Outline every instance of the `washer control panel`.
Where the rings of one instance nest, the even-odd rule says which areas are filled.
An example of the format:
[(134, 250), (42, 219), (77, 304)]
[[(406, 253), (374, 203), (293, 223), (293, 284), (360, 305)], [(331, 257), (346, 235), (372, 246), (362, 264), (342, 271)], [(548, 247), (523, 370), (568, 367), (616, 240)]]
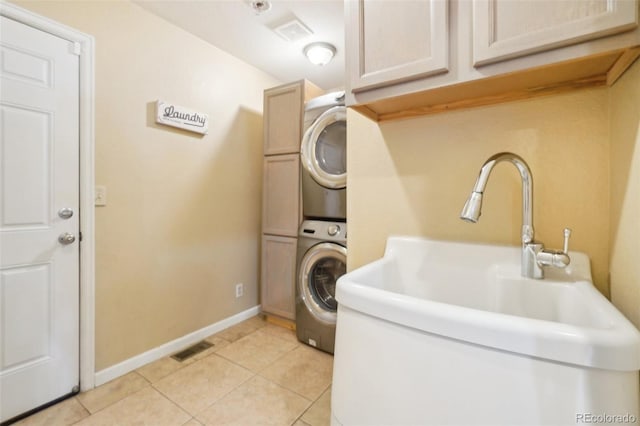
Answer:
[(302, 223), (299, 234), (302, 237), (311, 238), (326, 241), (333, 241), (346, 243), (347, 233), (347, 229), (346, 222), (321, 221), (315, 220), (307, 220)]

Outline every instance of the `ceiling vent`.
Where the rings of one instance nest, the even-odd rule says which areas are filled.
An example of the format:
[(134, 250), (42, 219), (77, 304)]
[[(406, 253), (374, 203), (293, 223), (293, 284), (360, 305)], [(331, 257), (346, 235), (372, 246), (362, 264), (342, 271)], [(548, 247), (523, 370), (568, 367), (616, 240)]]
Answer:
[(278, 35), (287, 41), (291, 42), (295, 42), (303, 39), (313, 34), (313, 32), (301, 22), (297, 18), (287, 22), (272, 29), (278, 34)]

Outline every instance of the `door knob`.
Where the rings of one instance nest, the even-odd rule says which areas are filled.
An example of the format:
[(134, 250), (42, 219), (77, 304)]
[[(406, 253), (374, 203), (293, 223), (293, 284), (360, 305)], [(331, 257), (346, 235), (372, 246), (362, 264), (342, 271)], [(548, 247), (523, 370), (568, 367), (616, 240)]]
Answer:
[(58, 238), (58, 240), (60, 244), (67, 245), (72, 243), (75, 241), (75, 237), (73, 234), (69, 233), (62, 233)]
[(59, 217), (63, 219), (68, 219), (72, 217), (74, 213), (73, 209), (66, 207), (65, 208), (61, 208), (58, 212)]

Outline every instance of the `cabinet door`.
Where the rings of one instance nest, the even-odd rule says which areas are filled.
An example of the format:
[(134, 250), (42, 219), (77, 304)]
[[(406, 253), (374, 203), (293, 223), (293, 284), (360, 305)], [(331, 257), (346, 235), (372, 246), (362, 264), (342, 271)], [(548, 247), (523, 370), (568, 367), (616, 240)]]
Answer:
[(303, 105), (303, 91), (304, 81), (298, 82), (265, 90), (264, 95), (264, 154), (268, 155), (292, 153), (297, 153), (300, 151)]
[(261, 306), (263, 312), (277, 315), (291, 320), (295, 320), (295, 283), (297, 238), (292, 238), (264, 235), (262, 239), (261, 294)]
[(475, 66), (487, 64), (599, 38), (633, 29), (637, 26), (638, 14), (638, 4), (636, 0), (522, 0), (518, 1), (508, 0), (473, 0), (473, 61)]
[(300, 185), (299, 172), (300, 162), (298, 154), (282, 155), (264, 157), (263, 198), (263, 233), (295, 237), (298, 231), (300, 212)]
[(345, 4), (348, 65), (350, 72), (351, 91), (355, 92), (415, 79), (434, 74), (442, 73), (448, 71), (448, 0), (407, 0), (391, 1), (369, 0), (347, 0)]

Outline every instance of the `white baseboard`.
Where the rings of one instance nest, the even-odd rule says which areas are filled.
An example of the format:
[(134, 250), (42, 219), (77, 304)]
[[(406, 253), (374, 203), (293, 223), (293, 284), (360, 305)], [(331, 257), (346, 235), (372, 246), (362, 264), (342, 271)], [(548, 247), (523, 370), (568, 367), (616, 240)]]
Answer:
[(260, 305), (256, 306), (196, 331), (169, 342), (95, 373), (95, 387), (112, 380), (147, 364), (171, 354), (199, 341), (256, 315), (260, 312)]

